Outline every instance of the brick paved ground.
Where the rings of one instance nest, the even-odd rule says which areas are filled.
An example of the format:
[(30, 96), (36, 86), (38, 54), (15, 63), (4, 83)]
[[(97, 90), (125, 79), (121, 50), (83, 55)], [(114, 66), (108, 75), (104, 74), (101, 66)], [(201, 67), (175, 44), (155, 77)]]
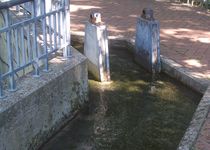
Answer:
[[(155, 2), (151, 2), (154, 0), (84, 0), (71, 0), (71, 31), (82, 32), (84, 31), (84, 25), (88, 18), (91, 11), (97, 11), (102, 13), (103, 21), (108, 25), (109, 35), (114, 36), (126, 38), (130, 39), (135, 37), (135, 28), (137, 17), (140, 16), (141, 12), (143, 8), (149, 6), (153, 8), (155, 12), (155, 18), (160, 21), (161, 35), (161, 54), (173, 60), (182, 65), (187, 69), (190, 70), (195, 77), (204, 79), (205, 80), (210, 80), (210, 14), (205, 10), (201, 8), (197, 8), (173, 2), (170, 2), (173, 0), (155, 0)], [(203, 127), (202, 131), (196, 144), (196, 148), (200, 150), (210, 150), (210, 113), (208, 118)]]
[(155, 2), (151, 2), (154, 0), (106, 0), (71, 0), (71, 27), (72, 31), (84, 32), (84, 25), (88, 18), (91, 11), (97, 11), (102, 13), (103, 21), (108, 25), (109, 35), (127, 38), (135, 38), (135, 28), (137, 17), (140, 16), (141, 12), (143, 8), (148, 6), (153, 8), (155, 12), (155, 18), (160, 21), (161, 35), (161, 54), (176, 61), (178, 63), (191, 70), (193, 75), (199, 78), (203, 78), (205, 79), (210, 78), (210, 13), (201, 8), (190, 7), (186, 5), (182, 5), (165, 0), (155, 0)]
[(195, 149), (198, 150), (210, 150), (210, 113), (209, 113), (203, 126), (201, 130), (200, 135), (199, 135), (197, 140), (195, 144)]

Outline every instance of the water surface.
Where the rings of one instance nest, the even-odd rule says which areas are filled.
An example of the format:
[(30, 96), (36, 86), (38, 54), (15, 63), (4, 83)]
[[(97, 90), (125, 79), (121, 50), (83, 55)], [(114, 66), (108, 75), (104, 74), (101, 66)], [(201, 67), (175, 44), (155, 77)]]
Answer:
[[(98, 82), (90, 75), (89, 80), (89, 85), (90, 91), (89, 98), (89, 102), (77, 116), (74, 120), (73, 120), (45, 145), (41, 150), (175, 150), (184, 133), (201, 98), (201, 95), (187, 88), (175, 80), (163, 74), (153, 76), (133, 62), (132, 55), (126, 48), (112, 47), (110, 50), (110, 55), (111, 75), (112, 83), (108, 84), (102, 84)], [(81, 45), (75, 45), (80, 49)]]

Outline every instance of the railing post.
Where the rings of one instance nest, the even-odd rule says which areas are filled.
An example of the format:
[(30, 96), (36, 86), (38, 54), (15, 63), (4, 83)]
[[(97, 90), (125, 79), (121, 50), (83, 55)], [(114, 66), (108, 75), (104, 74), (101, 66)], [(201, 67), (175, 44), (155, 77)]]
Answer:
[(57, 49), (57, 26), (56, 21), (57, 17), (56, 19), (56, 14), (53, 14), (53, 25), (54, 37), (53, 42), (54, 40), (53, 45), (54, 43), (54, 49)]
[[(61, 27), (62, 23), (61, 20), (62, 16), (61, 18), (62, 12), (59, 11), (57, 14), (58, 18), (58, 23), (57, 21), (58, 25), (57, 23), (58, 31), (58, 44), (61, 48), (62, 42), (61, 43), (62, 34), (62, 25)], [(60, 6), (63, 4), (59, 3), (59, 8), (63, 6)]]
[(43, 34), (44, 40), (43, 38), (44, 42), (44, 49), (46, 56), (45, 62), (45, 66), (44, 71), (48, 72), (49, 71), (48, 56), (47, 42), (47, 38), (46, 25), (46, 4), (45, 0), (42, 0), (41, 5), (42, 11), (44, 16), (42, 22)]
[(9, 12), (9, 9), (5, 9), (4, 11), (6, 16), (5, 15), (6, 25), (9, 29), (6, 33), (7, 45), (8, 58), (9, 62), (8, 61), (9, 67), (9, 74), (10, 72), (9, 81), (9, 89), (10, 91), (14, 91), (16, 90), (16, 86), (14, 74), (14, 70), (13, 57), (13, 51), (11, 45), (12, 44), (11, 41), (11, 30), (10, 25), (11, 21), (10, 23), (11, 20)]
[(65, 7), (64, 20), (64, 25), (63, 23), (65, 31), (64, 36), (64, 38), (65, 46), (63, 54), (64, 56), (64, 57), (68, 58), (66, 57), (71, 57), (72, 54), (70, 46), (71, 43), (70, 42), (71, 39), (70, 34), (70, 6), (68, 5), (70, 5), (69, 1), (71, 0), (64, 0), (65, 4), (64, 2), (65, 6), (63, 7)]
[(34, 37), (33, 42), (33, 47), (35, 52), (35, 56), (36, 58), (34, 62), (34, 66), (35, 72), (34, 77), (39, 77), (39, 58), (38, 54), (37, 41), (37, 30), (36, 28), (37, 20), (36, 16), (37, 17), (36, 1), (33, 1), (32, 3), (33, 7), (32, 14), (32, 18), (36, 20), (34, 20), (33, 29), (33, 33)]

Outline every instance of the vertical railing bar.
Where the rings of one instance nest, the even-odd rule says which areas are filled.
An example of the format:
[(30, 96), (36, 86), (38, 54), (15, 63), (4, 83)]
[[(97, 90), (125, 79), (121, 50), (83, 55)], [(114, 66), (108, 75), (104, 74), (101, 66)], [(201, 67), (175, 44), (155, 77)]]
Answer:
[(56, 28), (57, 30), (56, 21), (56, 14), (54, 14), (53, 17), (53, 21), (54, 27), (53, 25), (54, 31), (54, 49), (57, 49), (57, 32)]
[(27, 45), (29, 57), (28, 55), (28, 58), (30, 62), (32, 59), (31, 45), (30, 40), (31, 42), (30, 38), (31, 40), (30, 35), (30, 24), (28, 25), (26, 31), (27, 29)]
[(51, 15), (48, 17), (49, 21), (49, 32), (50, 44), (49, 43), (50, 47), (50, 51), (52, 51), (52, 26), (51, 28), (52, 21), (51, 23), (52, 20), (51, 19), (52, 15)]
[(64, 16), (64, 32), (65, 30), (64, 38), (65, 46), (64, 51), (63, 53), (64, 57), (69, 57), (71, 56), (70, 41), (70, 13), (69, 0), (64, 0), (65, 7)]
[(62, 37), (61, 42), (61, 46), (63, 47), (65, 43), (64, 38), (64, 32), (65, 34), (64, 27), (64, 23), (65, 25), (64, 20), (64, 10), (63, 10), (65, 6), (64, 0), (63, 0), (61, 5), (62, 9), (60, 14), (61, 16), (61, 21), (60, 19), (61, 23), (60, 21), (61, 27), (61, 33)]
[[(36, 40), (37, 50), (37, 56), (35, 57), (39, 58), (41, 55), (41, 49), (38, 36), (38, 33), (36, 32), (37, 33), (36, 36), (37, 34), (36, 38), (37, 36)], [(37, 31), (37, 27), (36, 26), (36, 30)]]
[[(41, 18), (40, 20), (36, 19), (35, 19), (36, 25), (35, 24), (36, 28), (36, 33), (37, 37), (36, 35), (37, 39), (36, 37), (37, 51), (37, 58), (38, 58), (42, 55), (41, 46), (41, 40), (39, 40), (39, 36), (41, 28), (41, 26), (39, 29), (39, 22), (41, 22)], [(35, 17), (37, 18), (37, 16), (42, 15), (42, 11), (41, 8), (37, 8), (40, 7), (41, 7), (41, 5), (39, 6), (38, 7), (38, 3), (36, 3), (36, 12), (37, 10), (36, 15)], [(41, 2), (44, 0), (40, 0)], [(39, 13), (38, 12), (39, 9)]]
[(61, 37), (62, 39), (61, 30), (61, 16), (60, 18), (61, 14), (62, 13), (58, 12), (58, 31), (59, 37), (58, 35), (59, 40), (58, 38), (59, 42), (58, 40), (59, 43), (60, 48), (61, 46)]
[[(61, 31), (60, 29), (61, 41), (61, 47), (63, 47), (64, 43), (64, 36), (63, 33), (64, 33), (63, 29), (64, 31), (63, 26), (64, 22), (63, 21), (63, 9), (60, 13), (60, 27)], [(63, 5), (62, 6), (63, 8)]]
[(63, 46), (64, 44), (63, 55), (65, 57), (67, 57), (67, 55), (66, 42), (67, 38), (66, 33), (66, 15), (64, 10), (63, 14), (62, 18), (63, 16), (63, 27), (62, 25), (63, 31)]
[(65, 35), (66, 31), (65, 24), (66, 23), (65, 16), (65, 0), (62, 0), (62, 21), (63, 25), (62, 23), (63, 33), (62, 32), (63, 36), (63, 46), (65, 46), (66, 42), (66, 38), (65, 40), (66, 36)]
[[(58, 29), (59, 31), (58, 27), (59, 29), (58, 24), (58, 13), (54, 14), (56, 15), (56, 37), (57, 47), (59, 47), (59, 36)], [(57, 5), (57, 7), (58, 7), (58, 6)]]
[[(3, 90), (2, 79), (2, 71), (0, 67), (0, 98), (1, 100), (4, 96)], [(0, 42), (2, 42), (1, 36), (1, 32), (0, 35)]]
[(67, 10), (68, 22), (67, 21), (68, 33), (67, 32), (68, 36), (67, 39), (68, 37), (68, 42), (69, 46), (68, 44), (69, 52), (69, 56), (72, 56), (71, 42), (71, 19), (70, 15), (71, 17), (70, 12), (70, 2), (71, 1), (67, 0), (67, 4), (68, 6)]
[(18, 44), (19, 46), (18, 41), (18, 30), (16, 27), (15, 31), (14, 35), (15, 33), (15, 42), (16, 56), (17, 66), (20, 67), (20, 59), (19, 48)]
[(47, 39), (46, 24), (46, 6), (45, 2), (46, 4), (45, 0), (42, 1), (42, 7), (44, 8), (42, 8), (44, 15), (44, 17), (42, 21), (43, 35), (43, 39), (44, 37), (43, 41), (44, 51), (46, 55), (45, 63), (45, 67), (44, 71), (47, 71), (45, 72), (49, 71), (48, 56), (49, 58), (48, 54), (47, 43)]
[(71, 57), (72, 53), (71, 48), (71, 40), (70, 25), (70, 1), (68, 0), (66, 0), (66, 9), (67, 23), (67, 38), (68, 48), (67, 46), (68, 50), (68, 57)]
[(33, 48), (35, 52), (35, 57), (36, 57), (34, 62), (34, 66), (35, 72), (34, 77), (39, 77), (39, 60), (38, 56), (37, 41), (37, 33), (36, 26), (37, 22), (36, 15), (37, 14), (36, 11), (37, 11), (36, 8), (36, 4), (35, 2), (37, 1), (33, 1), (32, 4), (33, 8), (32, 6), (32, 15), (33, 19), (35, 19), (34, 23), (33, 24), (33, 33), (34, 37), (33, 42)]
[[(36, 33), (36, 38), (37, 52), (37, 56), (35, 57), (39, 58), (41, 55), (41, 43), (40, 43), (38, 35), (39, 35), (38, 31), (41, 32), (37, 29), (39, 29), (38, 25), (39, 27), (39, 20), (37, 19), (35, 19), (35, 23)], [(38, 12), (39, 8), (38, 7), (38, 3), (36, 3), (36, 12), (37, 10), (35, 18), (37, 18), (38, 15), (42, 15), (42, 11), (41, 8), (39, 14)], [(40, 0), (42, 1), (44, 0)], [(39, 7), (41, 7), (40, 5)]]
[[(0, 67), (0, 99), (3, 99), (4, 97), (3, 87), (2, 82), (2, 72), (3, 72)], [(1, 38), (1, 33), (0, 36), (0, 42), (3, 42)]]
[(15, 91), (16, 87), (15, 82), (14, 73), (13, 58), (13, 51), (11, 45), (11, 35), (10, 20), (11, 22), (10, 18), (9, 9), (6, 9), (6, 16), (5, 18), (6, 22), (6, 26), (10, 29), (6, 32), (7, 44), (8, 57), (9, 63), (9, 72), (11, 72), (10, 76), (9, 77), (9, 90), (11, 91)]
[(65, 33), (66, 33), (65, 22), (66, 24), (65, 19), (65, 13), (66, 12), (62, 11), (62, 32), (63, 42), (62, 43), (65, 47), (66, 42), (66, 38)]
[(22, 65), (23, 67), (26, 63), (26, 53), (24, 39), (24, 27), (21, 27), (21, 44), (22, 58)]

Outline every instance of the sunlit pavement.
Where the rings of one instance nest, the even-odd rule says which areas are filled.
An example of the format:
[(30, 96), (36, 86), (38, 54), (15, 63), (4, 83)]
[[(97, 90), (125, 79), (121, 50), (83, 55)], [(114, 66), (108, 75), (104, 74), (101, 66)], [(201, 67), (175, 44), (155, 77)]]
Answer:
[(88, 20), (90, 12), (97, 11), (102, 13), (103, 20), (108, 26), (109, 36), (130, 39), (134, 39), (135, 35), (135, 29), (137, 17), (141, 16), (142, 9), (145, 7), (152, 7), (154, 11), (156, 19), (160, 21), (161, 42), (161, 54), (171, 59), (180, 64), (185, 68), (189, 70), (194, 77), (201, 79), (209, 79), (210, 77), (210, 32), (210, 13), (205, 10), (204, 8), (194, 7), (176, 2), (172, 2), (165, 0), (146, 1), (144, 0), (118, 0), (112, 1), (96, 0), (71, 0), (71, 29), (73, 32), (82, 33), (84, 30), (84, 23)]

